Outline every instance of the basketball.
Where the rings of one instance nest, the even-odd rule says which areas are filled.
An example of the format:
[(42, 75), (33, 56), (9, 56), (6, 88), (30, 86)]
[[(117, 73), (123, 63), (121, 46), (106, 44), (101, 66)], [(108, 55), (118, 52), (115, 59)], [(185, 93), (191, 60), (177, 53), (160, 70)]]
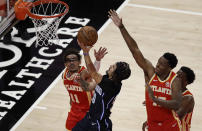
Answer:
[(92, 46), (97, 42), (98, 36), (97, 32), (95, 28), (91, 26), (85, 26), (83, 27), (79, 30), (77, 35), (77, 39), (86, 46)]

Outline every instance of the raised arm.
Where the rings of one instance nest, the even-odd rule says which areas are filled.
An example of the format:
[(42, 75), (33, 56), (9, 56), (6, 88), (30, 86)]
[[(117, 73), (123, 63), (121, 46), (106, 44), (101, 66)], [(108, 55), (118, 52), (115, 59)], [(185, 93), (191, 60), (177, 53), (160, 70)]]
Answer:
[(163, 100), (155, 97), (153, 93), (152, 89), (147, 83), (147, 86), (150, 98), (158, 105), (159, 105), (166, 108), (175, 110), (175, 111), (179, 109), (182, 101), (181, 83), (181, 79), (177, 77), (173, 80), (171, 87), (172, 89), (171, 98), (172, 96), (171, 100)]
[(130, 35), (126, 29), (122, 22), (122, 20), (114, 10), (110, 10), (109, 13), (109, 17), (113, 22), (119, 29), (125, 41), (133, 56), (136, 62), (139, 66), (141, 68), (146, 72), (148, 73), (148, 75), (152, 76), (154, 72), (154, 68), (150, 62), (146, 59), (145, 59), (136, 42)]
[(97, 72), (95, 68), (89, 55), (89, 52), (92, 47), (86, 46), (84, 46), (84, 44), (79, 42), (77, 39), (79, 45), (83, 51), (85, 61), (87, 69), (90, 75), (95, 81), (97, 84), (101, 82), (103, 76)]
[(83, 90), (87, 91), (91, 91), (94, 90), (97, 84), (96, 83), (94, 80), (93, 78), (92, 80), (92, 78), (88, 72), (87, 70), (83, 70), (80, 74), (80, 80), (81, 88), (82, 86)]
[(94, 65), (96, 69), (97, 73), (99, 71), (101, 63), (101, 59), (105, 58), (104, 57), (108, 52), (107, 53), (107, 48), (100, 47), (98, 51), (94, 50), (94, 55), (96, 59), (94, 63)]

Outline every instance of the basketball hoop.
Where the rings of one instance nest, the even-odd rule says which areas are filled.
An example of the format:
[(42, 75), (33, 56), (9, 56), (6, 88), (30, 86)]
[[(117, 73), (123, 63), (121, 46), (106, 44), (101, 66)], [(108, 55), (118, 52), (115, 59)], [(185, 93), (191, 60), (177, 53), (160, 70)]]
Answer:
[(26, 14), (27, 15), (31, 18), (36, 30), (37, 41), (36, 42), (36, 47), (39, 46), (48, 46), (54, 44), (49, 41), (51, 40), (55, 40), (59, 42), (57, 31), (59, 24), (63, 17), (67, 14), (69, 10), (69, 6), (64, 2), (57, 0), (41, 0), (33, 2), (24, 2), (23, 0), (19, 0), (19, 2), (16, 2), (15, 6), (15, 10), (16, 18), (23, 20), (26, 18)]

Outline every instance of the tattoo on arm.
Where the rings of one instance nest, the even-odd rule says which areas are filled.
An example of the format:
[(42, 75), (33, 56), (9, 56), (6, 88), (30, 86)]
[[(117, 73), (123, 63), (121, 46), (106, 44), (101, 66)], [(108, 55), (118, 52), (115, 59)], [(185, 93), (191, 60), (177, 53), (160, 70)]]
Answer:
[(81, 78), (80, 79), (80, 83), (82, 88), (86, 91), (90, 90), (88, 89), (89, 85), (90, 84)]

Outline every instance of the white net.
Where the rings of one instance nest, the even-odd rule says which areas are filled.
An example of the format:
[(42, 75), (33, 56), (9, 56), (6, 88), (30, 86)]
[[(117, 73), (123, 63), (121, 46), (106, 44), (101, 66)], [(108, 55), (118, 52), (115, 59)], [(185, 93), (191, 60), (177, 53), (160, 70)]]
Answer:
[(45, 18), (41, 20), (36, 19), (32, 19), (33, 22), (35, 27), (37, 39), (36, 44), (36, 48), (37, 46), (41, 46), (46, 45), (44, 46), (52, 45), (52, 43), (48, 40), (56, 40), (58, 43), (59, 41), (57, 33), (57, 30), (60, 22), (62, 18), (62, 17), (59, 18), (54, 18), (52, 22), (53, 23), (47, 22), (52, 18)]
[[(33, 14), (40, 17), (42, 16), (43, 18), (41, 19), (31, 18), (34, 24), (36, 31), (37, 40), (36, 41), (36, 47), (39, 46), (48, 46), (54, 44), (50, 41), (54, 41), (59, 42), (58, 36), (57, 34), (57, 30), (60, 23), (60, 22), (64, 16), (65, 15), (58, 15), (64, 13), (67, 7), (64, 4), (60, 3), (56, 3), (49, 1), (48, 0), (45, 4), (44, 1), (39, 4), (39, 5), (32, 7), (33, 8), (29, 11)], [(51, 16), (50, 18), (48, 17)]]

